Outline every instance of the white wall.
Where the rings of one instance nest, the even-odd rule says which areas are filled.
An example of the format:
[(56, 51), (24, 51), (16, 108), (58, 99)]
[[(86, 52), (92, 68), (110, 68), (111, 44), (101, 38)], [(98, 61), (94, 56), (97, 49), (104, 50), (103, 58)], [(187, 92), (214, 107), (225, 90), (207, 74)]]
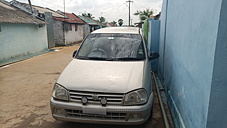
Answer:
[(77, 30), (75, 30), (75, 25), (76, 24), (71, 24), (72, 28), (72, 30), (66, 31), (65, 32), (65, 39), (66, 45), (69, 44), (81, 41), (83, 40), (83, 25), (76, 25), (77, 26)]
[(1, 23), (0, 40), (0, 64), (1, 64), (9, 60), (15, 59), (34, 54), (48, 50), (47, 33), (46, 29), (46, 25), (42, 26), (44, 27), (39, 27), (38, 25), (30, 24), (9, 24)]
[(84, 24), (83, 27), (83, 38), (85, 38), (90, 32), (90, 28), (88, 24)]

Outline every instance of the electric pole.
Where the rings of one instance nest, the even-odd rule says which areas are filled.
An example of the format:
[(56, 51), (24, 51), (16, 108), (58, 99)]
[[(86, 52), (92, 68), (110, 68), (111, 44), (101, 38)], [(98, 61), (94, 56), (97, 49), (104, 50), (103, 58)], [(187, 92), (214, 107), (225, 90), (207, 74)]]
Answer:
[(130, 25), (130, 3), (134, 1), (129, 0), (125, 2), (129, 2), (129, 27)]

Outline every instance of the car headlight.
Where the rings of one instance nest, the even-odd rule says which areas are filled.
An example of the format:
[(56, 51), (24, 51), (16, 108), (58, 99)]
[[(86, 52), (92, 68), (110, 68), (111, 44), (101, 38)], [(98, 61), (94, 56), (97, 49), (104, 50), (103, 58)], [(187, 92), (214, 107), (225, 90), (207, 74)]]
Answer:
[(68, 100), (69, 99), (68, 96), (68, 90), (67, 90), (63, 87), (60, 85), (56, 83), (53, 89), (53, 93), (52, 96), (57, 99), (64, 100)]
[(125, 95), (124, 101), (124, 105), (136, 105), (143, 104), (147, 102), (147, 93), (145, 89), (141, 89), (137, 90), (130, 92), (129, 93)]

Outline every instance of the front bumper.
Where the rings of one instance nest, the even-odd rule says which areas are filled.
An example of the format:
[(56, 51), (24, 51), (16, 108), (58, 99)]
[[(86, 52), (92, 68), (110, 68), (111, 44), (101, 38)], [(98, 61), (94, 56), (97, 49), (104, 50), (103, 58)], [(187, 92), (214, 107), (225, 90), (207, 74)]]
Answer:
[[(53, 118), (57, 120), (73, 122), (88, 123), (110, 124), (128, 124), (126, 125), (140, 124), (144, 123), (149, 117), (151, 110), (152, 105), (154, 96), (152, 92), (150, 95), (147, 103), (143, 105), (133, 106), (123, 106), (109, 105), (105, 107), (100, 106), (96, 105), (89, 105), (83, 106), (82, 104), (73, 102), (68, 102), (58, 101), (52, 98), (51, 99), (50, 104)], [(89, 108), (94, 109), (91, 111), (96, 111), (104, 110), (106, 114), (91, 114), (85, 113), (82, 111), (86, 109)]]

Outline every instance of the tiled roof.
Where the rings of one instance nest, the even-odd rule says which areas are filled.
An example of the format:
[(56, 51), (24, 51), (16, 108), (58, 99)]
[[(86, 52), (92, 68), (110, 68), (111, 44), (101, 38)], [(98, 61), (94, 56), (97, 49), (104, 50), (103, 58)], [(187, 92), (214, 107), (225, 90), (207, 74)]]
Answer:
[(99, 25), (99, 24), (90, 19), (89, 19), (86, 17), (82, 16), (78, 16), (78, 17), (88, 24), (91, 25)]
[(53, 19), (66, 22), (75, 24), (79, 23), (77, 21), (66, 18), (53, 17)]
[(106, 27), (106, 25), (95, 20), (91, 18), (83, 16), (79, 16), (79, 18), (80, 18), (86, 22), (90, 25), (100, 25), (104, 27), (105, 25)]
[(106, 25), (100, 22), (88, 17), (85, 17), (91, 20), (104, 27), (105, 25), (106, 27)]
[(31, 24), (45, 24), (45, 22), (36, 18), (35, 18), (28, 14), (20, 10), (5, 4), (1, 2), (0, 3), (0, 23), (14, 23)]
[(65, 13), (65, 15), (66, 15), (72, 20), (77, 21), (75, 22), (83, 24), (86, 23), (77, 16), (73, 13), (72, 14), (70, 13)]
[[(46, 12), (51, 12), (52, 14), (52, 16), (58, 17), (62, 17), (63, 19), (64, 15), (62, 15), (49, 8), (45, 7), (38, 6), (36, 5), (32, 5), (32, 8), (38, 10), (39, 13), (43, 13), (44, 14)], [(30, 9), (30, 5), (29, 4), (17, 1), (13, 1), (13, 2), (18, 3), (21, 5), (24, 5), (22, 6), (26, 7)]]
[(114, 27), (114, 25), (110, 23), (107, 23), (109, 26)]

